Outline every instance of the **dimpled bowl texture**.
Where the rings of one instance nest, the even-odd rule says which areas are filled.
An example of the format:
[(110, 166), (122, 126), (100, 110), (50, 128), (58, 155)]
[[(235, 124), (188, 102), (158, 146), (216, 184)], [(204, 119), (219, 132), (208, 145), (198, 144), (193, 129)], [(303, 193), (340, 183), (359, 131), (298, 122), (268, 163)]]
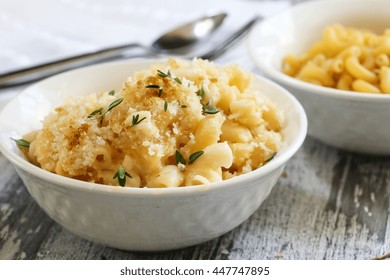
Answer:
[(388, 120), (390, 120), (390, 95), (380, 94), (359, 93), (350, 91), (345, 91), (313, 85), (288, 76), (281, 72), (282, 59), (287, 54), (300, 54), (306, 51), (313, 43), (321, 38), (323, 27), (335, 23), (340, 23), (346, 26), (361, 28), (368, 28), (382, 35), (383, 30), (390, 27), (389, 17), (390, 13), (389, 1), (376, 0), (368, 1), (363, 0), (355, 1), (338, 1), (328, 0), (326, 1), (315, 1), (299, 4), (261, 22), (252, 30), (249, 39), (249, 50), (252, 58), (262, 73), (276, 81), (296, 96), (303, 106), (308, 116), (308, 134), (313, 137), (331, 146), (355, 152), (382, 155), (390, 155), (390, 129), (388, 129)]
[(271, 98), (278, 108), (284, 111), (286, 118), (283, 129), (284, 145), (275, 158), (265, 166), (255, 171), (223, 182), (206, 185), (180, 188), (155, 189), (141, 188), (124, 188), (100, 185), (63, 177), (43, 170), (29, 163), (23, 156), (10, 138), (18, 138), (31, 131), (41, 128), (43, 118), (67, 97), (120, 88), (122, 84), (134, 71), (147, 68), (160, 61), (126, 61), (103, 64), (75, 70), (49, 78), (26, 89), (6, 106), (0, 115), (0, 150), (13, 164), (33, 198), (50, 217), (65, 228), (81, 237), (120, 249), (150, 251), (175, 249), (200, 243), (217, 237), (236, 227), (247, 219), (260, 205), (268, 195), (280, 176), (285, 164), (300, 147), (305, 137), (307, 124), (305, 113), (295, 98), (285, 90), (272, 82), (262, 78), (256, 78), (254, 84), (256, 88)]

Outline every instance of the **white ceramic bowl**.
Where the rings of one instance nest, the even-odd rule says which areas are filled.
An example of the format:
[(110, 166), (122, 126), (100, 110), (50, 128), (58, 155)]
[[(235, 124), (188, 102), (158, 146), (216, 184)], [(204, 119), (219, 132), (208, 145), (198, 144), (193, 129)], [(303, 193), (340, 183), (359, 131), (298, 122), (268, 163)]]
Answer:
[(344, 149), (357, 152), (381, 155), (390, 155), (390, 130), (387, 125), (390, 118), (390, 95), (358, 93), (350, 91), (344, 91), (318, 86), (304, 82), (288, 76), (281, 72), (281, 66), (282, 58), (287, 54), (299, 54), (307, 50), (310, 45), (321, 38), (323, 26), (338, 22), (347, 26), (371, 29), (379, 33), (390, 26), (390, 1), (376, 0), (342, 1), (325, 0), (327, 1), (312, 1), (294, 6), (282, 12), (259, 23), (251, 32), (249, 39), (249, 48), (252, 59), (263, 73), (276, 81), (293, 93), (302, 104), (307, 114), (309, 123), (308, 134), (327, 144)]
[(43, 118), (67, 97), (85, 94), (103, 90), (119, 89), (123, 83), (134, 71), (147, 68), (157, 61), (147, 61), (129, 62), (125, 61), (92, 66), (58, 75), (38, 83), (26, 89), (6, 106), (0, 115), (0, 151), (11, 161), (32, 196), (46, 213), (63, 227), (84, 238), (118, 248), (130, 250), (168, 250), (197, 244), (214, 238), (236, 227), (248, 218), (259, 206), (268, 195), (278, 179), (286, 163), (300, 147), (306, 135), (307, 121), (303, 108), (291, 94), (274, 83), (262, 78), (255, 78), (254, 86), (270, 97), (279, 108), (284, 111), (287, 119), (283, 127), (284, 147), (273, 160), (263, 167), (253, 172), (219, 183), (191, 187), (162, 189), (134, 188), (124, 188), (100, 185), (63, 177), (43, 170), (26, 161), (10, 137), (19, 137), (33, 130), (39, 129)]

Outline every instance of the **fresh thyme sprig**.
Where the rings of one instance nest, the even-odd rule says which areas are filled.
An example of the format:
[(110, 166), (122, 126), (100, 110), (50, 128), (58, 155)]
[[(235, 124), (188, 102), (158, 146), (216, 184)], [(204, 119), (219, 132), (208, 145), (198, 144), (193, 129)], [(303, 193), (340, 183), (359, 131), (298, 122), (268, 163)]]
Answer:
[(97, 109), (96, 110), (89, 114), (87, 118), (92, 118), (94, 115), (99, 114), (101, 115), (103, 110), (103, 107), (101, 107)]
[(168, 103), (165, 99), (164, 106), (164, 111), (166, 112), (168, 108)]
[(11, 138), (12, 140), (16, 142), (17, 145), (23, 147), (28, 147), (26, 148), (30, 147), (30, 142), (27, 141), (23, 139), (15, 139)]
[(103, 115), (107, 113), (120, 104), (124, 99), (125, 98), (121, 98), (119, 99), (118, 99), (114, 101), (110, 104), (108, 108), (103, 114)]
[(202, 84), (202, 86), (196, 93), (197, 95), (201, 97), (201, 101), (203, 101), (205, 97), (205, 92), (203, 86)]
[(176, 77), (176, 78), (173, 79), (177, 82), (177, 83), (182, 84), (181, 80), (180, 79)]
[[(193, 153), (189, 156), (189, 160), (188, 163), (191, 164), (195, 162), (198, 158), (204, 154), (204, 151), (198, 151)], [(181, 151), (176, 150), (175, 155), (176, 160), (176, 164), (182, 163), (180, 164), (186, 165), (187, 162), (184, 157), (180, 152)]]
[(145, 87), (148, 88), (158, 89), (158, 97), (161, 97), (163, 90), (163, 88), (161, 86), (152, 84), (153, 85), (149, 85)]
[(157, 70), (159, 76), (163, 78), (167, 77), (171, 78), (171, 74), (169, 69), (167, 73), (162, 72), (161, 70)]
[(196, 160), (205, 153), (203, 152), (205, 151), (198, 151), (193, 153), (192, 153), (189, 158), (189, 164), (191, 164), (195, 162), (195, 160)]
[(161, 70), (157, 70), (159, 76), (163, 78), (170, 78), (177, 82), (178, 84), (182, 84), (181, 80), (178, 78), (177, 77), (173, 78), (171, 73), (169, 69), (167, 73), (162, 72)]
[(180, 152), (181, 151), (176, 150), (175, 154), (176, 164), (182, 163), (180, 164), (186, 165), (186, 161), (183, 156)]
[(211, 101), (210, 101), (206, 103), (202, 103), (202, 107), (204, 115), (205, 114), (215, 114), (219, 112), (219, 110), (215, 107), (212, 105)]
[(178, 104), (180, 108), (187, 108), (188, 106), (184, 104), (181, 104), (180, 100), (177, 100)]
[(204, 115), (205, 114), (215, 114), (219, 112), (219, 110), (212, 105), (211, 101), (205, 102), (204, 101), (204, 100), (206, 96), (205, 91), (203, 85), (201, 87), (196, 93), (200, 98), (201, 99), (201, 103)]
[(144, 120), (145, 119), (147, 118), (145, 117), (144, 117), (141, 119), (139, 119), (139, 114), (135, 115), (133, 115), (132, 120), (132, 125), (130, 126), (134, 126), (138, 124)]
[(158, 85), (152, 84), (145, 87), (148, 88), (153, 88), (158, 89), (161, 87)]
[(102, 123), (105, 115), (110, 111), (121, 103), (124, 99), (125, 98), (121, 98), (114, 101), (110, 104), (105, 112), (103, 112), (103, 107), (101, 107), (97, 109), (91, 113), (89, 114), (87, 118), (91, 118), (96, 115), (99, 114), (100, 120), (100, 124)]
[(113, 179), (118, 179), (118, 182), (121, 187), (124, 187), (126, 184), (126, 177), (132, 178), (132, 176), (127, 172), (123, 166), (120, 166), (117, 171), (113, 177)]
[(269, 156), (269, 158), (265, 160), (263, 164), (265, 164), (269, 162), (274, 159), (277, 154), (277, 152), (274, 152), (271, 156), (270, 158)]
[(115, 90), (111, 90), (108, 94), (112, 96), (115, 95)]

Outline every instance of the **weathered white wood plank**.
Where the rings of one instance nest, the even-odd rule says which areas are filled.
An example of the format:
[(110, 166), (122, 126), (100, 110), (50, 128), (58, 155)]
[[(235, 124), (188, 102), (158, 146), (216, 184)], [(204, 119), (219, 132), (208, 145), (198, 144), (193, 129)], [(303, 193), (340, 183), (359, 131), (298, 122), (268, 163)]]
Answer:
[(47, 230), (51, 227), (54, 222), (44, 213), (30, 196), (12, 166), (5, 160), (3, 156), (0, 156), (0, 170), (2, 170), (0, 177), (0, 259), (27, 259), (35, 258), (37, 251), (46, 235)]

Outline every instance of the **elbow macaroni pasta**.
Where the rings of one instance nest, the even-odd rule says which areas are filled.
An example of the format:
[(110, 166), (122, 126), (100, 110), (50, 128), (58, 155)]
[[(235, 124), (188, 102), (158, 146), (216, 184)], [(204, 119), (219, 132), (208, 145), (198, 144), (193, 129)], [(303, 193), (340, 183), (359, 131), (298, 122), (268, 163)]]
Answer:
[(314, 44), (306, 53), (298, 56), (288, 55), (284, 57), (282, 71), (286, 74), (306, 82), (312, 83), (317, 85), (352, 91), (371, 93), (390, 93), (390, 29), (385, 30), (382, 35), (378, 35), (368, 30), (345, 27), (339, 24), (334, 24), (324, 28), (322, 39)]
[[(170, 59), (167, 64), (155, 65), (150, 69), (138, 72), (126, 82), (121, 90), (113, 95), (106, 92), (71, 98), (45, 118), (42, 129), (30, 137), (31, 142), (28, 154), (30, 161), (44, 169), (67, 177), (109, 185), (118, 185), (118, 177), (114, 176), (120, 168), (128, 173), (125, 185), (131, 187), (149, 187), (164, 188), (203, 184), (221, 181), (259, 168), (279, 149), (282, 140), (281, 133), (282, 116), (268, 99), (251, 89), (251, 75), (234, 65), (219, 67), (208, 61), (196, 60), (189, 62)], [(178, 151), (186, 161), (184, 165), (174, 157)], [(201, 154), (194, 160), (190, 157), (195, 153)], [(107, 107), (119, 102), (116, 106), (108, 111)], [(212, 109), (220, 111), (207, 113), (206, 109)]]

